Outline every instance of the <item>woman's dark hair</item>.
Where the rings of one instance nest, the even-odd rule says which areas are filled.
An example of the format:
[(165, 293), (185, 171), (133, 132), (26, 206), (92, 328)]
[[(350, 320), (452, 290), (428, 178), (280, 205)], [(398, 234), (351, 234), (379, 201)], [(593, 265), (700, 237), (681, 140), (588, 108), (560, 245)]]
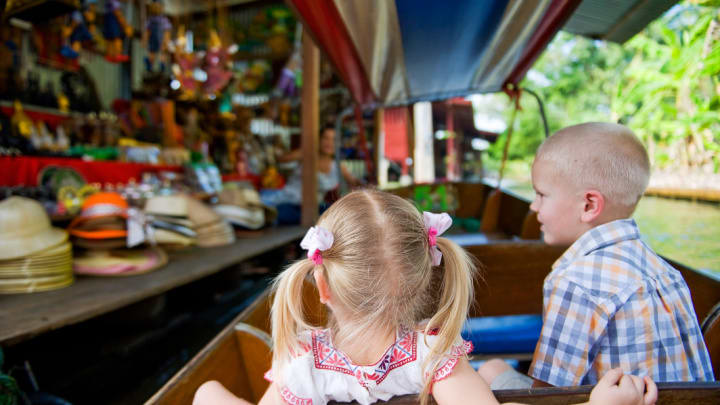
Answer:
[(320, 135), (322, 135), (325, 131), (329, 129), (331, 130), (335, 130), (335, 128), (334, 124), (328, 123), (327, 123), (323, 125), (320, 130)]

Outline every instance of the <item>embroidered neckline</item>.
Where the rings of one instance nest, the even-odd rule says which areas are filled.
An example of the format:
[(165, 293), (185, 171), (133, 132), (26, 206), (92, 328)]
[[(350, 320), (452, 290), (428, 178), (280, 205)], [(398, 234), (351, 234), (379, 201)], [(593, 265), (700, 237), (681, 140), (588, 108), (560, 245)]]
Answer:
[(417, 360), (417, 333), (413, 331), (406, 331), (398, 333), (395, 341), (375, 364), (367, 366), (357, 365), (348, 356), (333, 345), (329, 330), (321, 330), (312, 332), (312, 346), (315, 368), (335, 371), (350, 375), (355, 376), (361, 386), (368, 388), (380, 384), (387, 376), (390, 371), (411, 362)]

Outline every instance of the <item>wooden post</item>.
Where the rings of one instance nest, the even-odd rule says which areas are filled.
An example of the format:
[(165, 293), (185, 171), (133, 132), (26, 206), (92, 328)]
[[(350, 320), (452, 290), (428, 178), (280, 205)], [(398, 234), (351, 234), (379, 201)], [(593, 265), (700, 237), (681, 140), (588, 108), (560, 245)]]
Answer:
[(374, 119), (374, 132), (373, 136), (374, 154), (374, 166), (376, 169), (375, 178), (377, 179), (377, 183), (380, 188), (386, 187), (388, 179), (387, 175), (389, 163), (385, 157), (385, 149), (384, 116), (384, 111), (381, 107), (375, 110)]
[(446, 178), (450, 181), (456, 181), (460, 180), (458, 173), (458, 154), (456, 149), (455, 140), (456, 135), (454, 127), (454, 108), (451, 100), (446, 101), (446, 131), (448, 131), (448, 137), (446, 143), (446, 158), (447, 162), (446, 167)]
[(301, 142), (302, 160), (302, 187), (301, 222), (302, 226), (311, 226), (315, 224), (318, 216), (317, 184), (317, 167), (319, 136), (319, 50), (309, 35), (305, 33), (302, 38), (303, 44), (303, 63), (302, 72), (303, 78), (301, 116), (302, 138)]

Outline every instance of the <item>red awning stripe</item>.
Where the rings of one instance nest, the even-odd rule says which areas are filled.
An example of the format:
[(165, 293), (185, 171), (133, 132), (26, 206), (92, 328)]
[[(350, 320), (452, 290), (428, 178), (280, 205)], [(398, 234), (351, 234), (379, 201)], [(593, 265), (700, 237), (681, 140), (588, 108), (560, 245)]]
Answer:
[(546, 13), (533, 35), (530, 39), (523, 53), (521, 58), (505, 81), (505, 85), (511, 83), (515, 85), (520, 82), (542, 52), (555, 35), (563, 26), (580, 4), (582, 0), (553, 0)]
[(331, 61), (336, 68), (343, 81), (348, 87), (356, 102), (362, 105), (369, 105), (377, 102), (377, 97), (372, 90), (357, 51), (351, 40), (341, 16), (332, 0), (290, 0), (290, 4), (294, 7), (298, 15), (307, 29), (305, 33), (310, 33), (318, 46)]

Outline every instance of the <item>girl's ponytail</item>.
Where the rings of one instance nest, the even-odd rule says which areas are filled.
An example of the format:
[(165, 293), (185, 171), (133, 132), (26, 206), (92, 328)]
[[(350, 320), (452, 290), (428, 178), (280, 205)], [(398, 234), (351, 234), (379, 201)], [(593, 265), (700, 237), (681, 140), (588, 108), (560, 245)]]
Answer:
[(281, 273), (275, 280), (273, 284), (274, 296), (271, 312), (271, 318), (273, 349), (273, 367), (275, 376), (280, 376), (279, 369), (288, 362), (293, 353), (300, 353), (298, 341), (298, 331), (313, 328), (306, 322), (303, 307), (303, 296), (302, 291), (305, 278), (316, 266), (310, 259), (304, 259), (295, 263)]
[(433, 330), (437, 330), (437, 339), (432, 348), (433, 350), (423, 366), (427, 376), (427, 380), (420, 396), (421, 404), (425, 405), (427, 403), (435, 372), (446, 355), (456, 343), (468, 314), (469, 307), (473, 301), (474, 281), (477, 269), (471, 256), (463, 249), (455, 243), (445, 238), (437, 237), (437, 245), (442, 253), (443, 263), (442, 269), (438, 269), (434, 271), (443, 271), (440, 297), (437, 310), (428, 323), (425, 330), (426, 337)]

